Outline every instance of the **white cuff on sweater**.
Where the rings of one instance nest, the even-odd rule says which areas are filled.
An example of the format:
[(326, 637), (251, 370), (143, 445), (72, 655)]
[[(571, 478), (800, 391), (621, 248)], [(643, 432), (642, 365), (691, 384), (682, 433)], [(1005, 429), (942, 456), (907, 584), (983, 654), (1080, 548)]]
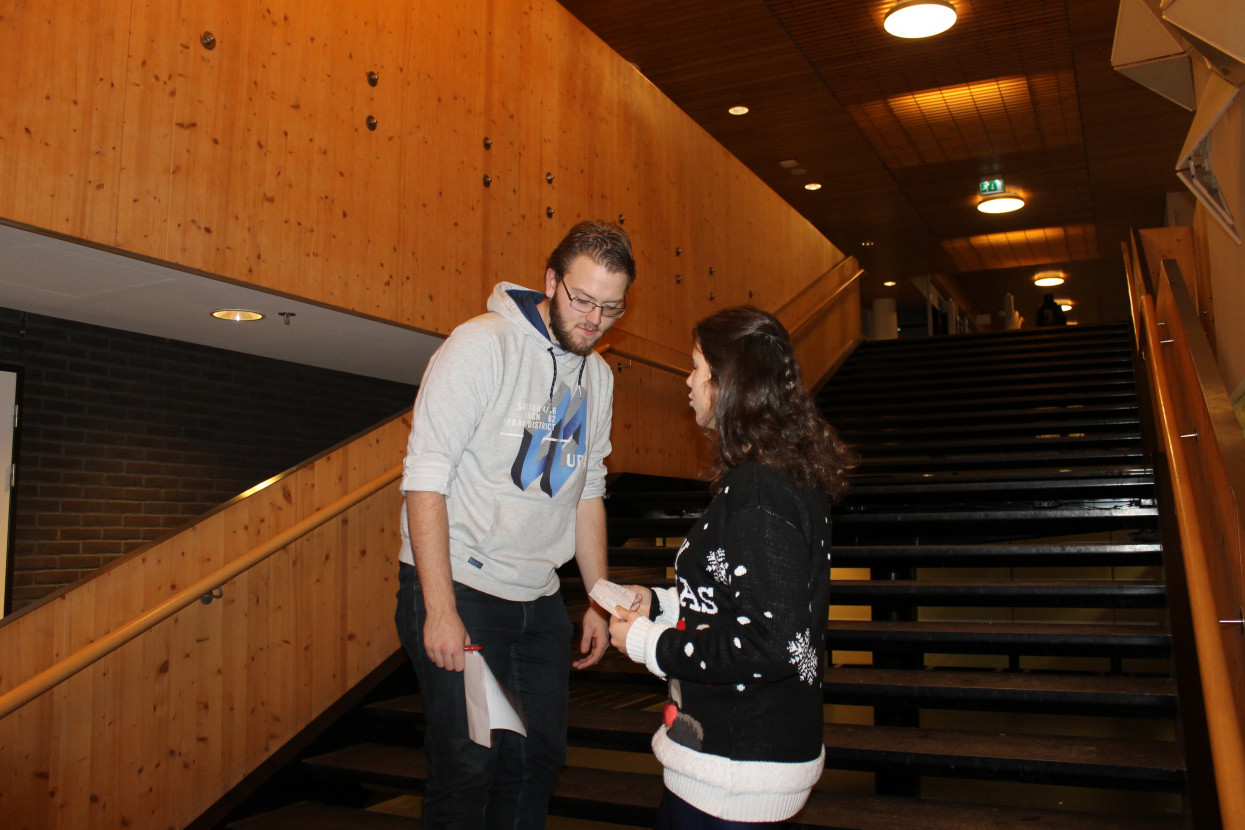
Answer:
[(644, 664), (648, 670), (663, 680), (666, 676), (658, 664), (656, 658), (657, 641), (663, 632), (673, 627), (667, 624), (655, 622), (645, 617), (637, 617), (633, 622), (628, 632), (625, 644), (628, 657), (635, 662)]

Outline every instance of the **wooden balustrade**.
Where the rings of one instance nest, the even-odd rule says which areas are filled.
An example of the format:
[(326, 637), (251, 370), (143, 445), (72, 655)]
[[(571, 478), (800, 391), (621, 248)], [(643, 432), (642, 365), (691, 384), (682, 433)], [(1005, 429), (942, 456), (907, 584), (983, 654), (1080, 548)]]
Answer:
[[(399, 649), (392, 620), (401, 493), (389, 487), (409, 429), (409, 418), (395, 418), (373, 431), (239, 497), (193, 525), (126, 558), (72, 588), (6, 619), (0, 627), (0, 692), (12, 692), (57, 663), (67, 669), (90, 657), (78, 672), (0, 720), (0, 810), (6, 830), (82, 827), (179, 827), (187, 825)], [(134, 618), (153, 624), (141, 637), (125, 637), (110, 654), (92, 653), (114, 633), (128, 634)], [(203, 605), (193, 599), (232, 572), (218, 599)]]
[(1162, 448), (1168, 459), (1180, 536), (1182, 561), (1202, 689), (1211, 758), (1223, 827), (1245, 827), (1245, 790), (1240, 785), (1245, 757), (1245, 627), (1240, 622), (1245, 580), (1245, 540), (1242, 501), (1245, 496), (1245, 445), (1224, 385), (1175, 260), (1163, 260), (1154, 296), (1147, 292), (1148, 285), (1135, 274), (1130, 280), (1134, 309), (1139, 319), (1139, 342), (1145, 355)]

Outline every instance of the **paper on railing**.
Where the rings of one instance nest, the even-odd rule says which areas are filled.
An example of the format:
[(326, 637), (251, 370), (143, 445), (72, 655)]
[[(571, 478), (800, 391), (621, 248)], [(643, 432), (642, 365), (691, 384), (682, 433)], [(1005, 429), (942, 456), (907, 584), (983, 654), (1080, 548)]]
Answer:
[(491, 729), (508, 729), (526, 737), (526, 731), (521, 719), (485, 661), (481, 651), (470, 651), (465, 654), (464, 680), (469, 736), (473, 742), (485, 747), (491, 747)]
[(613, 614), (616, 606), (631, 610), (636, 610), (640, 607), (642, 598), (639, 594), (623, 586), (604, 579), (598, 579), (591, 588), (589, 596), (608, 612)]

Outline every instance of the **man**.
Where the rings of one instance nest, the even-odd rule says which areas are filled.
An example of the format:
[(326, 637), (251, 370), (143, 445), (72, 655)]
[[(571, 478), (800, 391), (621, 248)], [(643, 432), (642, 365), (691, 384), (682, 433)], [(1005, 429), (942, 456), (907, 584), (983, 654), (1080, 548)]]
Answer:
[[(543, 293), (500, 282), (488, 302), (488, 312), (459, 326), (431, 358), (417, 396), (402, 481), (405, 498), (396, 625), (417, 672), (427, 723), (425, 746), (430, 763), (422, 816), (424, 828), (542, 827), (558, 770), (565, 761), (571, 626), (561, 597), (555, 569), (574, 556), (586, 586), (607, 575), (603, 461), (610, 451), (613, 381), (608, 364), (591, 350), (625, 310), (626, 293), (636, 273), (629, 238), (619, 226), (585, 221), (573, 227), (547, 260)], [(528, 735), (494, 730), (491, 747), (478, 746), (468, 738), (462, 675), (468, 645), (478, 647), (501, 686), (511, 692)], [(591, 606), (584, 614), (576, 669), (596, 664), (609, 642), (607, 619)]]
[(1036, 315), (1036, 324), (1040, 327), (1055, 325), (1067, 325), (1067, 318), (1060, 306), (1056, 301), (1053, 293), (1045, 293), (1042, 304), (1038, 309)]

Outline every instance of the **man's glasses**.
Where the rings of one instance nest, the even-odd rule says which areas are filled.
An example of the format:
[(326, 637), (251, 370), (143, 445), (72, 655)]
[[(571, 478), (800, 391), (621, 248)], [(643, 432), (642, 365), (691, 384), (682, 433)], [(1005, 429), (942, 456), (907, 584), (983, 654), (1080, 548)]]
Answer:
[(600, 309), (603, 317), (612, 318), (618, 318), (624, 315), (627, 310), (625, 306), (620, 306), (596, 303), (590, 300), (571, 295), (563, 280), (559, 280), (568, 298), (571, 308), (581, 314), (591, 314), (593, 310)]

